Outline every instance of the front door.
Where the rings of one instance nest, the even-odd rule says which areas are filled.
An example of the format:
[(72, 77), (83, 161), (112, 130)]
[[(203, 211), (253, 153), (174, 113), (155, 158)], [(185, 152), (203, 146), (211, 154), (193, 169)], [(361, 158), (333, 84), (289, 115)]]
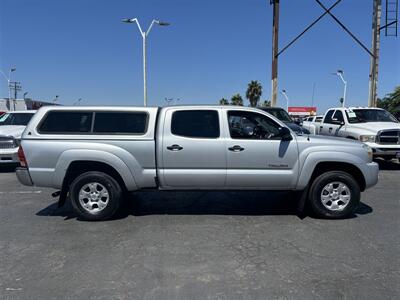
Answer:
[(280, 125), (268, 116), (261, 113), (252, 112), (241, 110), (231, 110), (226, 112), (226, 116), (229, 130), (226, 148), (227, 154), (227, 187), (232, 188), (263, 189), (290, 189), (296, 187), (298, 175), (298, 152), (297, 143), (293, 134), (293, 140), (289, 141), (282, 141), (279, 135), (279, 129)]
[(184, 189), (197, 188), (224, 188), (226, 176), (226, 162), (225, 141), (221, 137), (220, 109), (198, 108), (200, 109), (169, 108), (166, 113), (163, 132), (162, 149), (162, 163), (160, 170), (163, 182), (163, 186), (167, 188)]

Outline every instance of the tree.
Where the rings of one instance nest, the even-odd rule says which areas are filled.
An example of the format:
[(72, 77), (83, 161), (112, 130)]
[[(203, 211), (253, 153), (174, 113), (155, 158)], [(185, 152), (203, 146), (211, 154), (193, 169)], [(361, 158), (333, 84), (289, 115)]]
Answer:
[(257, 106), (259, 101), (262, 94), (262, 88), (261, 84), (257, 81), (252, 80), (248, 85), (248, 87), (246, 93), (246, 97), (249, 101), (250, 102), (250, 106), (255, 107)]
[(229, 105), (229, 101), (227, 99), (223, 98), (222, 97), (219, 101), (219, 104), (222, 105)]
[(378, 99), (377, 102), (377, 106), (386, 110), (393, 114), (397, 119), (400, 119), (400, 86), (395, 87), (395, 88), (394, 92), (388, 94), (382, 99)]
[(271, 107), (271, 101), (269, 100), (263, 100), (265, 101), (261, 102), (260, 106), (263, 107)]
[(231, 98), (231, 105), (243, 106), (243, 100), (240, 94), (239, 93), (234, 95)]

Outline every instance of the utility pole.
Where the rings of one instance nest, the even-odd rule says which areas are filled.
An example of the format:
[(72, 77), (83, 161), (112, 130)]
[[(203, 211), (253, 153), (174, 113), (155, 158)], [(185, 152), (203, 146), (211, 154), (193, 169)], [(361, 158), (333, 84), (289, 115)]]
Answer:
[(13, 105), (13, 109), (15, 112), (16, 108), (16, 105), (15, 100), (16, 102), (18, 92), (22, 90), (22, 88), (20, 84), (20, 82), (19, 82), (13, 81), (15, 82), (10, 82), (10, 87), (9, 85), (10, 91), (13, 90), (14, 92), (14, 99), (12, 101)]
[(271, 107), (275, 107), (277, 103), (278, 85), (278, 59), (279, 47), (278, 43), (279, 31), (279, 0), (270, 0), (270, 4), (273, 4), (273, 31), (272, 33), (273, 37), (272, 46), (272, 59), (271, 94)]
[(378, 72), (379, 61), (380, 39), (380, 30), (381, 18), (382, 4), (382, 0), (373, 0), (373, 9), (372, 32), (372, 52), (370, 70), (369, 94), (368, 105), (370, 107), (376, 107), (377, 103), (377, 94)]

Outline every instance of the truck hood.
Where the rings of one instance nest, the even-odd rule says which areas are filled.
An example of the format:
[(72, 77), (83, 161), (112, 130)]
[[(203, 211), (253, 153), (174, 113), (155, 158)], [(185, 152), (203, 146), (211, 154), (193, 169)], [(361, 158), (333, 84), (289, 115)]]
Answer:
[(0, 126), (0, 136), (11, 136), (15, 138), (20, 138), (22, 134), (26, 127), (27, 126), (17, 125), (3, 125), (5, 126)]
[(354, 146), (359, 147), (363, 145), (363, 143), (359, 142), (360, 141), (350, 139), (346, 139), (342, 137), (321, 136), (319, 135), (310, 135), (308, 136), (300, 136), (296, 138), (300, 139), (304, 139), (302, 140), (308, 139), (311, 144), (318, 145), (331, 145), (332, 147), (339, 146)]
[(364, 123), (350, 124), (346, 127), (353, 130), (354, 129), (364, 132), (368, 133), (375, 134), (381, 130), (400, 129), (400, 123), (388, 122), (367, 122), (369, 123)]

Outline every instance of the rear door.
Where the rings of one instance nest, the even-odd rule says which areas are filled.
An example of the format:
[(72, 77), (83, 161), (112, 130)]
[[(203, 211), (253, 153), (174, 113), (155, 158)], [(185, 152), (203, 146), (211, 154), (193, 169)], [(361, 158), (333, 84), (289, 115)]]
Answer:
[(268, 116), (256, 112), (241, 110), (229, 110), (224, 113), (229, 130), (227, 133), (226, 152), (227, 156), (227, 187), (233, 189), (290, 189), (296, 186), (298, 175), (298, 149), (296, 140), (293, 133), (293, 140), (289, 141), (283, 141), (277, 135), (281, 126)]
[(225, 142), (221, 135), (221, 124), (220, 120), (221, 110), (218, 108), (198, 108), (194, 109), (182, 108), (169, 108), (165, 113), (162, 144), (161, 152), (162, 156), (162, 164), (160, 168), (164, 188), (184, 189), (197, 188), (224, 188), (226, 176), (226, 159)]

